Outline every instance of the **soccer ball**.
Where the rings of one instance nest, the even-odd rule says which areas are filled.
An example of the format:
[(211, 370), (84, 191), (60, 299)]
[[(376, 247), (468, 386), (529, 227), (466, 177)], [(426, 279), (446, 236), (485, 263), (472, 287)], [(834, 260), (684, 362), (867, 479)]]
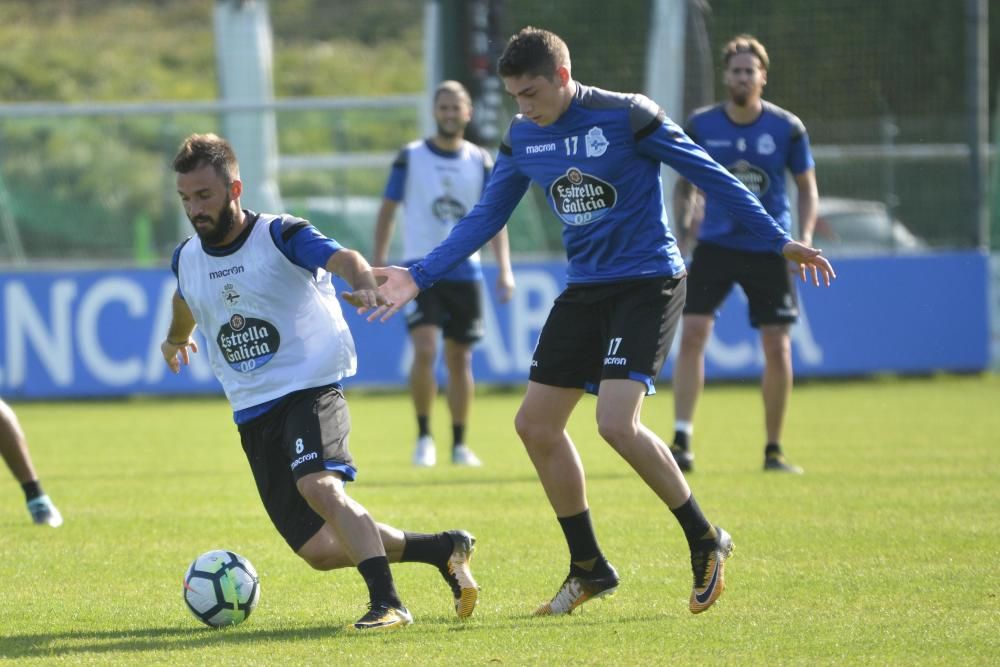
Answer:
[(213, 550), (201, 555), (190, 565), (184, 578), (183, 592), (185, 603), (195, 617), (211, 627), (218, 627), (239, 624), (247, 618), (258, 604), (260, 595), (259, 579), (256, 570), (249, 561), (235, 553), (224, 550)]

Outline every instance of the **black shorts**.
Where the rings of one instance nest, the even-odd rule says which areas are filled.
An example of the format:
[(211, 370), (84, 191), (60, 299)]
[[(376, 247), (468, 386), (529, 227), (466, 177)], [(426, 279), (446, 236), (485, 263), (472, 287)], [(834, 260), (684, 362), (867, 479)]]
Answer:
[(798, 320), (797, 298), (787, 260), (777, 253), (739, 251), (708, 243), (699, 243), (695, 249), (689, 272), (687, 300), (683, 313), (714, 316), (735, 283), (741, 286), (748, 300), (750, 324), (754, 329), (764, 325), (791, 324)]
[(429, 288), (420, 292), (406, 312), (406, 319), (408, 330), (423, 325), (432, 325), (442, 329), (444, 337), (460, 343), (470, 344), (481, 340), (483, 336), (482, 302), (480, 281), (440, 281)]
[(243, 448), (249, 462), (260, 497), (273, 524), (292, 549), (297, 552), (323, 525), (324, 519), (314, 512), (298, 491), (296, 481), (304, 475), (325, 470), (339, 471), (347, 480), (353, 480), (355, 475), (354, 461), (347, 447), (351, 421), (341, 385), (335, 384), (292, 393), (266, 413), (238, 427)]
[(541, 331), (531, 364), (530, 381), (557, 387), (580, 388), (595, 394), (602, 379), (630, 379), (646, 384), (648, 394), (656, 393), (653, 384), (669, 351), (680, 317), (685, 298), (686, 279), (683, 275), (675, 278), (660, 277), (594, 285), (570, 285), (556, 300)]

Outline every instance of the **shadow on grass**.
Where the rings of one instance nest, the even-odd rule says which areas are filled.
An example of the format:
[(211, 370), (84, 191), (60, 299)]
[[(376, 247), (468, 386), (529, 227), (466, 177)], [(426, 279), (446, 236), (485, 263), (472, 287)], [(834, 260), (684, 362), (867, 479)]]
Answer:
[[(358, 483), (366, 488), (390, 488), (411, 487), (472, 486), (533, 483), (538, 483), (538, 477), (533, 473), (485, 477), (472, 472), (459, 477), (444, 478), (436, 476), (417, 479), (412, 477), (406, 478), (395, 477), (372, 480), (366, 478)], [(620, 472), (615, 471), (607, 472), (586, 472), (587, 480), (604, 481), (635, 478), (635, 473), (627, 469)], [(105, 480), (120, 481), (121, 475), (91, 474), (82, 473), (64, 479), (95, 481)], [(219, 473), (215, 471), (184, 472), (183, 478), (217, 478)], [(129, 480), (134, 481), (145, 479), (163, 480), (165, 475), (161, 472), (153, 473), (145, 474), (129, 474)], [(58, 479), (55, 475), (50, 477)]]
[[(518, 474), (501, 477), (481, 477), (471, 474), (460, 478), (456, 477), (452, 478), (404, 479), (396, 478), (357, 482), (367, 488), (381, 488), (420, 487), (465, 486), (480, 487), (486, 485), (519, 484), (539, 484), (538, 477), (532, 473), (527, 474)], [(588, 481), (604, 481), (635, 478), (635, 473), (629, 470), (624, 470), (620, 472), (606, 472), (602, 471), (585, 474)]]
[(304, 640), (313, 640), (350, 634), (345, 627), (314, 626), (304, 627), (255, 631), (249, 628), (225, 628), (221, 629), (164, 627), (114, 631), (78, 631), (59, 633), (46, 633), (4, 637), (0, 643), (0, 658), (55, 657), (65, 655), (124, 653), (139, 653), (147, 651), (166, 651), (178, 649), (211, 647), (221, 645), (259, 644), (264, 641), (290, 642)]
[[(314, 641), (329, 638), (365, 640), (392, 638), (404, 642), (417, 626), (399, 632), (368, 634), (355, 633), (343, 626), (306, 626), (302, 627), (275, 629), (225, 628), (221, 629), (165, 627), (112, 631), (82, 631), (30, 634), (19, 636), (4, 636), (0, 642), (0, 658), (54, 658), (71, 655), (78, 657), (85, 655), (131, 654), (138, 660), (137, 655), (147, 651), (164, 652), (194, 648), (231, 647), (255, 644), (258, 648), (265, 642), (285, 642)], [(417, 623), (435, 633), (486, 633), (490, 638), (500, 631), (523, 632), (528, 624), (537, 623), (540, 630), (557, 628), (563, 625), (606, 629), (610, 620), (602, 615), (541, 618), (527, 614), (504, 614), (491, 618), (486, 622), (481, 618), (464, 623), (449, 619), (428, 619)], [(658, 617), (629, 618), (629, 622), (662, 622)], [(413, 639), (427, 640), (427, 634), (420, 633)]]

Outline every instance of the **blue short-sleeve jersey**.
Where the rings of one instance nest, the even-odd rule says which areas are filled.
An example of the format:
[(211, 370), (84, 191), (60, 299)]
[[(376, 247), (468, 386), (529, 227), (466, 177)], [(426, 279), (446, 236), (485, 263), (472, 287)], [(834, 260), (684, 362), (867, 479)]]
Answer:
[[(793, 114), (764, 100), (762, 113), (751, 123), (743, 125), (733, 122), (726, 113), (724, 103), (695, 111), (689, 119), (685, 131), (717, 161), (728, 169), (756, 195), (770, 215), (788, 232), (791, 226), (790, 206), (785, 179), (786, 170), (797, 175), (814, 168), (807, 132), (802, 122)], [(708, 195), (706, 199), (705, 214), (699, 230), (698, 239), (739, 250), (765, 251), (770, 249), (743, 225), (716, 199)]]
[(757, 199), (729, 172), (714, 161), (650, 100), (642, 95), (606, 91), (578, 84), (568, 108), (554, 123), (542, 127), (520, 115), (514, 118), (502, 142), (493, 174), (479, 203), (457, 224), (447, 239), (410, 270), (419, 288), (426, 288), (445, 274), (449, 268), (479, 248), (504, 225), (532, 181), (540, 186), (562, 225), (562, 237), (568, 258), (567, 279), (568, 284), (604, 283), (645, 277), (678, 275), (685, 267), (668, 224), (660, 175), (660, 163), (667, 164), (702, 189), (717, 197), (772, 250), (778, 252), (791, 239), (767, 214)]

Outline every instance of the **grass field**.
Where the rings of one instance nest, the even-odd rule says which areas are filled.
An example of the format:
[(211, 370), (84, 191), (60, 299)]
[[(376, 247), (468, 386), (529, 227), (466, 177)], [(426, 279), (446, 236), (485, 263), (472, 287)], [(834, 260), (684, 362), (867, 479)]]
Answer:
[[(558, 589), (569, 562), (562, 535), (511, 425), (521, 392), (482, 394), (476, 402), (471, 441), (487, 464), (483, 469), (411, 469), (412, 417), (406, 396), (349, 394), (354, 422), (352, 445), (361, 473), (351, 492), (381, 521), (422, 532), (464, 526), (480, 538), (474, 565), (483, 593), (475, 616), (464, 624), (454, 619), (448, 591), (435, 570), (414, 563), (395, 567), (398, 588), (417, 621), (410, 629), (379, 636), (357, 636), (343, 629), (364, 611), (365, 587), (356, 570), (316, 573), (290, 552), (269, 523), (255, 492), (226, 404), (218, 399), (16, 404), (44, 483), (67, 519), (59, 530), (31, 526), (20, 490), (9, 476), (0, 485), (0, 663), (191, 664), (598, 664), (995, 664), (1000, 658), (1000, 578), (993, 566), (1000, 540), (1000, 376), (947, 377), (806, 384), (796, 388), (785, 441), (791, 459), (807, 469), (802, 477), (768, 476), (759, 471), (762, 444), (758, 393), (752, 385), (711, 386), (702, 401), (696, 435), (697, 470), (689, 479), (707, 515), (731, 531), (738, 548), (727, 569), (727, 592), (709, 612), (696, 617), (686, 611), (691, 577), (682, 532), (649, 490), (596, 436), (592, 398), (584, 399), (570, 427), (589, 473), (589, 499), (602, 546), (624, 579), (616, 597), (587, 604), (571, 617), (533, 618), (529, 612)], [(181, 577), (193, 557), (214, 547), (235, 550), (252, 560), (262, 577), (262, 604), (245, 624), (219, 632), (202, 627), (181, 602)], [(668, 389), (647, 401), (643, 421), (664, 435), (672, 429), (672, 406)], [(434, 417), (441, 444), (448, 429), (443, 401)]]

